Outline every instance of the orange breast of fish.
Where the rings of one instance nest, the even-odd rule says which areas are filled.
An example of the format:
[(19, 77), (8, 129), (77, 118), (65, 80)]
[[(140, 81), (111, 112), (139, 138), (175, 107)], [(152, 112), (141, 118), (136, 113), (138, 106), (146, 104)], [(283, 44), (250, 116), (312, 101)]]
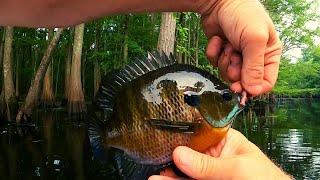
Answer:
[(189, 144), (187, 146), (199, 152), (203, 152), (209, 148), (219, 143), (225, 136), (229, 128), (229, 126), (222, 128), (213, 128), (210, 124), (205, 121), (203, 121), (202, 125), (192, 137)]

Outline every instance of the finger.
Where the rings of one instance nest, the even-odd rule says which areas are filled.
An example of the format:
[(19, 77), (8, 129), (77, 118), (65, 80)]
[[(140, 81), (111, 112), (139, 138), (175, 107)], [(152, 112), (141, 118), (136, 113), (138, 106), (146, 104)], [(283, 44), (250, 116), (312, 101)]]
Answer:
[(227, 158), (223, 159), (219, 158), (215, 158), (195, 151), (189, 148), (184, 146), (180, 146), (175, 149), (173, 153), (173, 160), (177, 167), (190, 177), (196, 179), (212, 179), (213, 177), (217, 179), (222, 178), (228, 179), (232, 177), (232, 173), (227, 172), (231, 172), (235, 165), (234, 159), (232, 158)]
[(266, 66), (265, 67), (265, 74), (264, 79), (265, 79), (262, 84), (262, 93), (268, 92), (272, 90), (273, 86), (274, 86), (278, 76), (279, 67), (279, 63), (273, 63)]
[(230, 60), (233, 49), (231, 45), (232, 44), (226, 44), (224, 51), (219, 58), (218, 63), (219, 71), (221, 76), (223, 80), (228, 81), (229, 81), (227, 71), (228, 67), (230, 63)]
[(264, 77), (264, 70), (265, 56), (266, 46), (268, 39), (268, 33), (263, 31), (255, 30), (250, 33), (245, 34), (241, 45), (242, 49), (243, 59), (243, 65), (241, 73), (241, 82), (243, 87), (247, 92), (253, 96), (256, 96), (260, 94), (264, 91), (262, 85)]
[(206, 50), (206, 54), (209, 61), (214, 67), (217, 67), (218, 63), (217, 62), (218, 57), (221, 51), (222, 46), (223, 42), (221, 38), (218, 36), (214, 36), (209, 40), (208, 45)]
[(263, 88), (264, 92), (272, 91), (271, 90), (274, 85), (275, 85), (278, 75), (280, 61), (282, 50), (282, 46), (280, 43), (280, 41), (279, 41), (275, 43), (275, 45), (271, 48), (267, 49), (265, 64), (265, 70), (264, 77)]
[(226, 138), (223, 138), (219, 143), (212, 147), (211, 147), (207, 150), (206, 150), (205, 154), (209, 155), (213, 157), (220, 157), (220, 155), (224, 147), (226, 142)]
[(230, 128), (226, 136), (226, 142), (222, 151), (221, 152), (220, 157), (226, 158), (228, 157), (232, 157), (238, 155), (247, 153), (251, 152), (252, 147), (251, 146), (251, 145), (245, 136), (240, 132), (234, 129)]
[(154, 175), (150, 177), (149, 176), (148, 180), (177, 180), (177, 178), (170, 177), (157, 175)]
[(242, 61), (241, 56), (237, 53), (233, 52), (230, 59), (230, 65), (228, 66), (227, 73), (228, 78), (230, 82), (234, 82), (242, 80), (241, 79), (241, 75)]
[(231, 90), (237, 93), (241, 93), (242, 91), (242, 86), (240, 81), (235, 81), (237, 82), (233, 82), (230, 87)]
[(213, 19), (203, 18), (206, 16), (202, 16), (202, 23), (204, 32), (206, 36), (206, 37), (211, 38), (213, 36), (217, 36), (224, 37), (224, 33), (222, 29), (221, 29), (219, 24), (215, 23), (213, 23), (215, 22), (211, 20)]

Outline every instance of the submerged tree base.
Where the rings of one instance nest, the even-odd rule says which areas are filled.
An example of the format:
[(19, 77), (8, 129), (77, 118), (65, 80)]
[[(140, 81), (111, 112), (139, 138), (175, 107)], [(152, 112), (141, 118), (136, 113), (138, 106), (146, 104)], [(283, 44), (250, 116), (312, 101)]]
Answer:
[(8, 121), (9, 122), (14, 121), (15, 117), (16, 113), (17, 115), (18, 107), (19, 109), (18, 103), (16, 98), (11, 98), (9, 102), (7, 103), (3, 101), (0, 101), (0, 119), (4, 121)]
[(48, 108), (52, 108), (57, 107), (56, 103), (53, 101), (42, 101), (41, 104), (42, 107), (46, 109)]
[(20, 109), (16, 117), (16, 123), (28, 122), (30, 121), (32, 112), (31, 111), (33, 110), (29, 109), (21, 108), (23, 109)]
[(69, 115), (80, 114), (81, 114), (85, 113), (87, 109), (86, 110), (86, 105), (84, 101), (74, 101), (70, 102), (69, 100), (68, 107), (68, 111)]

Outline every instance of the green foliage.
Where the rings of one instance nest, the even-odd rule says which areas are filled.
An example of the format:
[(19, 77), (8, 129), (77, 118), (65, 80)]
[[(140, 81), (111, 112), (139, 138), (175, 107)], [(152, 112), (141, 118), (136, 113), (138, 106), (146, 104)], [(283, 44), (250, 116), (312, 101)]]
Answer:
[[(145, 52), (154, 50), (156, 47), (159, 29), (160, 16), (156, 14), (155, 15), (154, 23), (151, 19), (151, 14), (133, 15), (129, 15), (124, 15), (111, 17), (102, 19), (98, 21), (90, 23), (86, 26), (85, 43), (85, 48), (88, 49), (88, 55), (90, 60), (97, 58), (101, 62), (102, 69), (105, 73), (113, 70), (121, 68), (126, 62), (123, 61), (123, 49), (124, 37), (125, 31), (128, 31), (128, 48), (129, 60), (145, 55)], [(99, 23), (101, 27), (101, 37), (98, 37), (100, 40), (99, 52), (94, 51), (94, 41), (95, 37), (92, 37), (95, 35), (97, 23)], [(126, 22), (128, 24), (127, 29), (123, 27)]]
[(316, 46), (310, 46), (304, 50), (303, 55), (303, 60), (307, 61), (320, 62), (320, 45)]
[(314, 60), (306, 61), (299, 61), (295, 64), (289, 63), (289, 60), (283, 59), (281, 63), (279, 75), (277, 83), (275, 87), (274, 91), (277, 95), (286, 96), (303, 96), (307, 97), (311, 96), (320, 95), (320, 61), (312, 61)]
[(313, 44), (314, 37), (320, 37), (320, 33), (308, 27), (306, 23), (314, 22), (318, 22), (319, 18), (319, 14), (317, 14), (316, 7), (316, 0), (265, 0), (261, 2), (265, 5), (265, 6), (273, 20), (277, 29), (280, 33), (280, 39), (282, 40), (284, 47), (284, 53), (293, 48), (303, 48), (307, 47), (311, 44)]
[(314, 88), (296, 89), (290, 89), (283, 87), (276, 87), (273, 92), (278, 96), (281, 97), (314, 97), (319, 97), (320, 93), (320, 89), (318, 88)]

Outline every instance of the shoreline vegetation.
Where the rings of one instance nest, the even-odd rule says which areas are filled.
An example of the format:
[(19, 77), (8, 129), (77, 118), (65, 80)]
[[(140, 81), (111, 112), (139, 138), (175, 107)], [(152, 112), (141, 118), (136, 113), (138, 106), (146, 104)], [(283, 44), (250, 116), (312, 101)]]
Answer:
[(271, 93), (275, 95), (276, 98), (320, 98), (320, 88), (312, 88), (298, 89), (294, 89), (278, 88), (276, 87)]

